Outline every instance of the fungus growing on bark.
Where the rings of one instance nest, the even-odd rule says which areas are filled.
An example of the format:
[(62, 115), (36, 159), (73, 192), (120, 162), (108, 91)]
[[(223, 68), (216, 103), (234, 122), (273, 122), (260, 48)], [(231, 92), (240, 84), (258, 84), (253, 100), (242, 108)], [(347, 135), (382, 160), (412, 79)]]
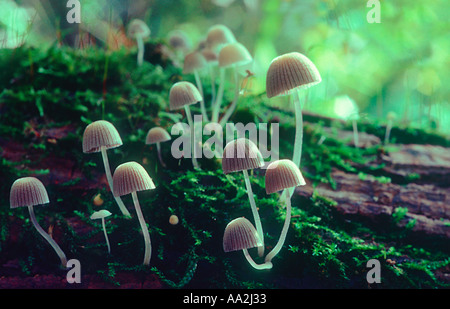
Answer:
[(10, 208), (24, 207), (28, 207), (31, 222), (39, 233), (52, 247), (60, 259), (63, 267), (67, 267), (67, 258), (63, 251), (47, 232), (46, 233), (36, 220), (33, 206), (35, 206), (49, 203), (49, 200), (47, 192), (44, 186), (40, 180), (34, 177), (24, 177), (16, 180), (12, 185), (10, 192)]
[(144, 238), (145, 249), (143, 265), (149, 265), (151, 256), (151, 242), (149, 232), (144, 218), (142, 213), (137, 194), (138, 191), (155, 189), (155, 186), (152, 180), (144, 168), (139, 164), (135, 162), (127, 162), (118, 166), (113, 175), (113, 180), (114, 196), (121, 196), (131, 193), (133, 201)]
[(163, 160), (162, 158), (161, 147), (160, 142), (165, 142), (171, 140), (171, 136), (170, 135), (164, 128), (158, 127), (154, 127), (149, 130), (146, 137), (146, 144), (150, 145), (152, 144), (156, 144), (158, 159), (163, 167), (167, 167)]
[(145, 48), (144, 43), (144, 39), (150, 36), (151, 32), (149, 28), (146, 24), (146, 23), (141, 20), (137, 19), (133, 19), (129, 24), (128, 26), (128, 30), (127, 32), (128, 36), (135, 40), (136, 40), (138, 48), (137, 62), (138, 66), (141, 66), (143, 62)]
[[(88, 125), (85, 129), (83, 136), (83, 153), (90, 153), (101, 152), (108, 183), (111, 191), (113, 191), (113, 186), (112, 175), (107, 154), (107, 149), (110, 149), (118, 147), (122, 145), (122, 140), (117, 130), (110, 122), (103, 120), (98, 120)], [(131, 216), (120, 197), (113, 195), (123, 215), (130, 218)]]
[(112, 213), (107, 210), (100, 210), (95, 212), (90, 216), (91, 221), (92, 220), (101, 219), (102, 225), (102, 227), (104, 234), (108, 250), (108, 253), (110, 253), (110, 245), (106, 229), (105, 222), (105, 218), (111, 215), (111, 214)]
[(224, 149), (222, 161), (222, 168), (225, 175), (232, 172), (238, 172), (242, 171), (244, 175), (245, 183), (251, 208), (258, 234), (261, 241), (261, 246), (258, 247), (258, 253), (261, 257), (264, 253), (264, 237), (261, 222), (256, 205), (247, 169), (248, 170), (262, 167), (264, 163), (263, 157), (258, 148), (253, 142), (245, 138), (239, 138), (227, 144)]

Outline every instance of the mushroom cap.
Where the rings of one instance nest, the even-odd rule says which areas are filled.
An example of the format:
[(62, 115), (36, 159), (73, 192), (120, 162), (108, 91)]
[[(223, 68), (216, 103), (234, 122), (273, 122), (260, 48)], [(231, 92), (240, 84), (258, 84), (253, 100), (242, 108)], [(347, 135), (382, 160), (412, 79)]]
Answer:
[(113, 192), (115, 197), (120, 196), (139, 191), (147, 190), (156, 188), (151, 178), (144, 168), (140, 164), (136, 162), (128, 162), (122, 164), (117, 167), (114, 173), (113, 178)]
[(234, 35), (230, 29), (226, 26), (224, 25), (218, 24), (210, 27), (207, 33), (206, 42), (208, 47), (212, 48), (212, 50), (216, 51), (220, 50), (220, 49), (223, 45), (236, 42), (236, 39)]
[(266, 193), (269, 194), (285, 189), (298, 186), (305, 185), (306, 183), (298, 167), (290, 160), (284, 159), (275, 161), (268, 165), (266, 172), (265, 179), (265, 183)]
[(163, 142), (171, 140), (171, 136), (170, 135), (164, 128), (160, 127), (154, 127), (149, 130), (146, 137), (146, 144), (152, 144), (160, 142)]
[(40, 180), (34, 177), (24, 177), (16, 180), (12, 185), (10, 192), (10, 207), (13, 208), (38, 205), (49, 203), (49, 200), (47, 192), (44, 186)]
[(234, 42), (236, 43), (231, 43), (224, 46), (220, 51), (218, 58), (219, 66), (224, 68), (232, 66), (239, 66), (248, 64), (253, 61), (252, 57), (245, 46), (238, 42)]
[(195, 51), (186, 55), (184, 59), (184, 63), (183, 72), (184, 74), (188, 74), (192, 73), (197, 70), (201, 70), (207, 66), (207, 62), (205, 58), (201, 52)]
[(173, 110), (182, 108), (186, 105), (194, 104), (202, 101), (202, 97), (199, 91), (194, 84), (186, 81), (181, 81), (176, 83), (171, 87), (169, 95), (169, 100), (170, 110)]
[(134, 39), (141, 38), (145, 38), (150, 36), (151, 32), (149, 28), (145, 22), (139, 19), (132, 19), (128, 25), (127, 35), (132, 38)]
[(185, 51), (190, 49), (192, 46), (192, 44), (187, 34), (182, 30), (174, 30), (169, 32), (168, 37), (168, 43), (173, 49)]
[(242, 217), (233, 220), (226, 226), (223, 238), (223, 248), (225, 252), (236, 251), (255, 247), (262, 246), (262, 243), (255, 228), (248, 219)]
[(258, 168), (262, 167), (264, 164), (264, 160), (261, 153), (256, 145), (251, 141), (245, 138), (240, 138), (230, 142), (225, 146), (223, 154), (222, 163), (222, 167), (224, 174), (228, 174), (228, 173), (246, 170)]
[(270, 98), (276, 96), (289, 94), (293, 91), (299, 89), (306, 89), (321, 82), (321, 77), (315, 65), (305, 56), (297, 52), (292, 52), (279, 56), (272, 60), (272, 61), (267, 72), (266, 81), (266, 85), (267, 97)]
[(122, 141), (120, 136), (118, 132), (114, 126), (110, 122), (103, 120), (98, 120), (88, 125), (85, 129), (83, 136), (83, 153), (90, 153), (99, 152), (103, 146), (107, 149), (115, 148), (122, 145)]
[(210, 47), (207, 47), (203, 49), (202, 48), (201, 52), (207, 62), (215, 64), (216, 63), (218, 63), (218, 54), (213, 51)]
[(97, 211), (93, 213), (90, 217), (92, 220), (105, 218), (112, 215), (108, 210), (103, 209), (98, 211)]

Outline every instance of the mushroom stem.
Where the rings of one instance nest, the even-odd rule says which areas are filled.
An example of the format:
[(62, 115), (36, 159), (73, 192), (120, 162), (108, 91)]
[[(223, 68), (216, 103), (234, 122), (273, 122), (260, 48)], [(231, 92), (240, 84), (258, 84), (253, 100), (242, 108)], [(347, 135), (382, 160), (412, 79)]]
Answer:
[(107, 243), (108, 253), (110, 253), (110, 245), (106, 229), (105, 223), (105, 219), (104, 218), (100, 219), (102, 220), (102, 227), (104, 232), (106, 243)]
[(243, 172), (245, 180), (246, 187), (252, 212), (255, 222), (256, 229), (259, 237), (261, 241), (261, 246), (258, 246), (258, 254), (260, 257), (263, 256), (264, 252), (264, 238), (262, 226), (258, 211), (256, 205), (254, 198), (252, 189), (249, 177), (247, 170), (243, 170)]
[[(113, 183), (111, 171), (110, 169), (108, 157), (106, 151), (107, 151), (105, 146), (101, 147), (101, 152), (106, 174), (107, 179), (111, 192), (113, 192)], [(123, 202), (119, 196), (117, 196), (117, 197), (113, 195), (123, 215), (127, 217), (131, 218), (131, 215), (125, 206)]]
[(143, 38), (139, 37), (136, 38), (138, 48), (137, 61), (138, 66), (141, 66), (143, 64), (144, 50), (145, 50)]
[(357, 147), (359, 146), (359, 138), (358, 134), (357, 123), (356, 119), (354, 119), (352, 120), (353, 132), (354, 146)]
[[(293, 157), (293, 162), (300, 168), (301, 157), (302, 153), (303, 135), (303, 123), (302, 108), (300, 100), (300, 96), (298, 91), (295, 91), (292, 98), (293, 99), (295, 114), (296, 126), (294, 146)], [(294, 194), (295, 188), (288, 188), (290, 198)]]
[(218, 122), (219, 115), (221, 103), (222, 103), (223, 96), (225, 83), (225, 71), (224, 67), (219, 69), (220, 73), (220, 78), (219, 87), (216, 99), (214, 103), (213, 109), (212, 112), (212, 122)]
[(186, 114), (186, 115), (190, 129), (191, 137), (190, 136), (191, 142), (191, 156), (193, 165), (195, 169), (200, 169), (199, 165), (197, 161), (197, 157), (196, 156), (197, 154), (196, 147), (197, 149), (196, 145), (194, 145), (195, 138), (194, 137), (195, 132), (194, 131), (194, 125), (191, 114), (190, 109), (188, 105), (186, 105), (184, 106)]
[(210, 64), (209, 63), (208, 67), (211, 80), (211, 96), (212, 94), (211, 101), (211, 105), (212, 107), (214, 103), (216, 98), (216, 89), (215, 85), (216, 83), (215, 78), (214, 67)]
[(200, 101), (201, 111), (203, 118), (207, 122), (209, 122), (209, 119), (206, 112), (205, 103), (205, 99), (203, 91), (203, 88), (200, 76), (197, 70), (195, 70), (194, 73), (194, 75), (197, 87), (203, 99), (204, 100)]
[(249, 263), (252, 267), (258, 270), (271, 269), (273, 265), (270, 261), (266, 261), (265, 263), (261, 264), (259, 264), (255, 263), (248, 252), (248, 250), (244, 248), (243, 251), (244, 255)]
[(142, 231), (144, 237), (145, 247), (145, 252), (144, 256), (143, 265), (149, 265), (151, 256), (151, 242), (149, 232), (145, 221), (141, 210), (138, 198), (136, 192), (132, 192), (132, 197), (135, 207), (137, 215)]
[(389, 143), (391, 128), (392, 130), (392, 120), (388, 119), (388, 123), (387, 123), (385, 135), (384, 144), (388, 144)]
[(51, 237), (50, 235), (46, 233), (38, 223), (35, 216), (33, 206), (28, 206), (29, 214), (30, 214), (30, 218), (33, 224), (36, 229), (41, 235), (53, 248), (59, 257), (61, 261), (62, 266), (65, 267), (67, 266), (67, 260), (66, 256), (62, 250), (58, 245)]
[(163, 160), (162, 157), (161, 151), (161, 147), (160, 142), (158, 142), (156, 143), (157, 151), (158, 159), (160, 162), (161, 166), (165, 168), (166, 166), (166, 165)]
[(239, 96), (240, 87), (239, 82), (239, 78), (237, 70), (235, 65), (234, 69), (235, 87), (235, 89), (234, 98), (232, 103), (228, 109), (225, 114), (220, 121), (220, 125), (223, 127), (227, 122), (233, 113), (236, 108)]
[(278, 254), (282, 247), (285, 241), (288, 229), (290, 224), (291, 214), (291, 203), (289, 190), (284, 190), (285, 195), (286, 211), (286, 216), (282, 231), (279, 239), (276, 245), (272, 250), (273, 251), (269, 252), (265, 258), (265, 262), (271, 262), (272, 259)]

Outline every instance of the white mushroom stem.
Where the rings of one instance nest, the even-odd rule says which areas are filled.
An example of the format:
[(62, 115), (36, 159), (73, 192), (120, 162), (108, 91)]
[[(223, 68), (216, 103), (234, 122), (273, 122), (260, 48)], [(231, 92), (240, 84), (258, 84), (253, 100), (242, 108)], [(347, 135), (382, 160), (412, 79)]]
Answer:
[(203, 87), (200, 76), (197, 70), (195, 70), (194, 73), (194, 75), (197, 87), (203, 99), (204, 100), (200, 101), (201, 111), (203, 119), (207, 122), (209, 122), (209, 119), (206, 112), (205, 103), (205, 99), (203, 89)]
[(388, 119), (388, 123), (387, 123), (385, 135), (384, 144), (388, 144), (389, 143), (391, 128), (392, 130), (392, 120), (390, 119)]
[(214, 68), (210, 63), (208, 66), (208, 68), (211, 80), (211, 107), (212, 107), (215, 101), (216, 97), (215, 77)]
[(262, 264), (257, 264), (251, 257), (247, 249), (243, 249), (244, 256), (245, 256), (250, 265), (254, 268), (258, 270), (271, 269), (273, 265), (270, 261)]
[[(106, 174), (107, 179), (111, 192), (113, 192), (113, 183), (111, 171), (110, 169), (108, 157), (106, 151), (106, 147), (102, 146), (101, 148), (101, 152)], [(131, 218), (131, 215), (125, 206), (123, 202), (120, 197), (116, 196), (114, 196), (115, 199), (123, 215), (127, 217)]]
[(105, 238), (108, 250), (108, 253), (110, 253), (110, 245), (106, 229), (105, 223), (105, 219), (103, 218), (101, 218), (102, 222), (102, 226), (104, 233)]
[(252, 212), (255, 222), (256, 229), (259, 237), (261, 241), (261, 246), (258, 246), (258, 254), (260, 257), (263, 256), (264, 252), (264, 238), (262, 226), (259, 214), (256, 205), (254, 198), (252, 189), (249, 177), (247, 170), (243, 170), (244, 177), (247, 191)]
[(33, 206), (28, 206), (29, 214), (30, 214), (30, 218), (33, 224), (36, 229), (44, 239), (48, 240), (47, 241), (53, 248), (59, 257), (61, 261), (61, 263), (63, 267), (67, 267), (67, 260), (66, 256), (62, 250), (58, 245), (51, 237), (50, 235), (46, 233), (38, 223), (35, 216)]
[(216, 99), (213, 106), (212, 115), (212, 122), (213, 122), (217, 123), (219, 117), (220, 107), (222, 103), (223, 96), (225, 84), (225, 69), (223, 68), (219, 68), (220, 73), (220, 77), (219, 88), (217, 94)]
[(161, 147), (160, 142), (157, 142), (156, 144), (158, 159), (160, 162), (161, 166), (165, 168), (166, 166), (166, 165), (163, 160), (162, 157), (161, 151)]
[(359, 146), (359, 139), (357, 125), (357, 120), (355, 119), (352, 120), (353, 132), (354, 146), (357, 147)]
[(286, 211), (286, 216), (282, 231), (279, 239), (275, 247), (269, 252), (265, 258), (265, 262), (271, 262), (272, 259), (278, 254), (282, 247), (284, 243), (286, 238), (287, 232), (289, 228), (291, 216), (291, 203), (289, 190), (285, 189), (287, 190), (284, 190), (285, 195)]
[(184, 105), (186, 115), (190, 129), (191, 149), (191, 153), (192, 163), (195, 169), (200, 169), (199, 165), (197, 161), (197, 149), (196, 145), (194, 145), (195, 138), (194, 137), (195, 132), (194, 131), (194, 125), (191, 114), (190, 110), (189, 105)]
[(151, 242), (149, 232), (145, 221), (141, 210), (138, 198), (136, 192), (132, 192), (132, 197), (135, 207), (137, 215), (141, 228), (144, 237), (145, 247), (145, 251), (144, 256), (143, 265), (148, 265), (150, 264), (151, 252)]
[(143, 38), (138, 36), (136, 39), (138, 48), (137, 61), (138, 66), (140, 66), (143, 64), (144, 52), (145, 48)]
[[(302, 155), (303, 133), (303, 123), (302, 108), (300, 100), (300, 96), (298, 90), (293, 93), (292, 98), (294, 104), (295, 118), (296, 124), (295, 139), (294, 144), (293, 159), (292, 161), (300, 168), (301, 157)], [(294, 188), (288, 188), (290, 198), (296, 189)]]
[(222, 127), (226, 124), (236, 108), (239, 96), (240, 88), (238, 72), (235, 66), (234, 68), (235, 88), (234, 98), (233, 101), (228, 109), (225, 114), (219, 122)]

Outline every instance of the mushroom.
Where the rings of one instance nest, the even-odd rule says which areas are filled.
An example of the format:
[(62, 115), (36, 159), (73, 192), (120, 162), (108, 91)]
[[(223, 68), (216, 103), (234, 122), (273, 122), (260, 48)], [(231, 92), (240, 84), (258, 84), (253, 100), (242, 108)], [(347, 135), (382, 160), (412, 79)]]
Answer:
[(194, 144), (194, 126), (189, 106), (190, 105), (200, 102), (203, 99), (197, 88), (192, 83), (185, 81), (181, 81), (176, 83), (172, 86), (170, 90), (169, 97), (170, 110), (174, 110), (179, 109), (184, 107), (186, 115), (190, 129), (191, 135), (191, 150), (193, 149), (193, 153), (191, 152), (191, 156), (193, 165), (195, 169), (199, 169), (199, 167), (196, 156), (197, 148)]
[(206, 43), (207, 47), (209, 47), (214, 53), (218, 54), (223, 46), (227, 44), (236, 42), (236, 38), (232, 32), (227, 26), (221, 24), (217, 24), (210, 27), (207, 32)]
[(297, 52), (292, 52), (280, 56), (273, 59), (267, 72), (266, 81), (267, 98), (284, 95), (292, 95), (292, 99), (294, 104), (296, 123), (296, 129), (294, 147), (293, 157), (292, 161), (300, 168), (300, 163), (302, 151), (303, 135), (303, 129), (302, 108), (300, 100), (299, 91), (315, 85), (321, 82), (321, 77), (315, 65), (304, 55)]
[(203, 99), (200, 103), (202, 115), (206, 122), (209, 121), (204, 103), (204, 97), (203, 88), (200, 76), (199, 71), (207, 67), (207, 62), (205, 58), (201, 52), (195, 51), (190, 53), (185, 56), (184, 61), (183, 74), (194, 74), (195, 81), (198, 89)]
[(248, 170), (262, 167), (264, 163), (263, 157), (258, 148), (253, 142), (245, 138), (239, 138), (227, 144), (224, 149), (222, 161), (222, 165), (223, 173), (225, 174), (242, 171), (243, 172), (247, 191), (252, 213), (255, 221), (255, 225), (262, 245), (258, 248), (259, 257), (264, 254), (264, 237), (261, 222), (256, 205), (247, 169)]
[(149, 265), (151, 256), (151, 242), (149, 232), (141, 210), (137, 194), (137, 191), (149, 190), (150, 189), (155, 189), (155, 186), (152, 180), (144, 168), (136, 162), (127, 162), (118, 166), (113, 175), (113, 191), (115, 196), (122, 196), (131, 193), (137, 215), (142, 231), (144, 237), (145, 249), (143, 265)]
[(384, 143), (387, 144), (389, 143), (390, 135), (393, 124), (393, 122), (396, 118), (397, 117), (396, 113), (391, 111), (392, 112), (388, 112), (387, 117), (387, 123), (385, 135)]
[(128, 26), (128, 30), (127, 32), (128, 36), (136, 40), (138, 47), (138, 51), (137, 60), (138, 66), (141, 66), (143, 62), (144, 52), (145, 48), (144, 47), (144, 39), (150, 36), (151, 32), (149, 28), (144, 21), (138, 19), (135, 19), (131, 20)]
[(206, 47), (201, 50), (201, 52), (205, 59), (206, 60), (209, 73), (210, 77), (211, 87), (211, 105), (213, 105), (215, 101), (216, 97), (216, 88), (215, 73), (215, 69), (218, 65), (218, 54), (213, 51), (210, 47)]
[(252, 267), (259, 270), (272, 268), (272, 264), (270, 261), (263, 264), (256, 264), (249, 254), (247, 249), (256, 247), (260, 248), (262, 245), (262, 243), (255, 228), (248, 219), (242, 217), (233, 220), (226, 226), (223, 238), (223, 248), (225, 252), (235, 251), (242, 250), (247, 260)]
[(267, 194), (271, 194), (281, 190), (285, 191), (286, 216), (279, 240), (274, 248), (269, 252), (265, 258), (265, 262), (270, 262), (280, 251), (285, 241), (291, 218), (291, 196), (288, 190), (283, 189), (286, 189), (305, 185), (306, 183), (299, 169), (295, 163), (290, 160), (284, 159), (271, 162), (267, 168), (265, 178), (265, 186)]
[(100, 210), (93, 213), (90, 217), (91, 220), (101, 219), (103, 231), (105, 236), (106, 244), (107, 242), (108, 253), (110, 253), (110, 245), (106, 229), (105, 224), (105, 218), (111, 215), (111, 212), (107, 211), (109, 210)]
[(49, 234), (45, 232), (36, 219), (33, 206), (45, 204), (49, 203), (49, 200), (47, 192), (44, 186), (40, 180), (34, 177), (24, 177), (16, 180), (12, 185), (10, 192), (10, 208), (24, 207), (28, 207), (28, 209), (31, 221), (36, 229), (40, 234), (53, 248), (60, 259), (63, 267), (67, 267), (67, 260), (66, 256), (62, 250)]
[[(103, 120), (98, 120), (88, 125), (85, 129), (83, 136), (83, 153), (90, 153), (101, 152), (108, 183), (111, 191), (113, 191), (113, 187), (112, 176), (106, 150), (118, 147), (122, 145), (122, 140), (117, 130), (110, 122)], [(123, 203), (120, 197), (114, 196), (115, 199), (123, 215), (127, 217), (132, 217)]]
[(233, 69), (235, 85), (234, 99), (225, 114), (220, 121), (220, 125), (224, 126), (234, 111), (236, 107), (240, 91), (240, 85), (238, 72), (238, 68), (242, 67), (251, 63), (253, 59), (247, 49), (241, 43), (235, 42), (224, 46), (221, 50), (218, 57), (220, 73), (220, 81), (217, 95), (217, 99), (214, 105), (214, 112), (212, 121), (217, 123), (224, 90), (225, 80), (225, 70), (229, 68)]
[(154, 127), (149, 130), (146, 137), (146, 144), (150, 145), (151, 144), (156, 144), (158, 158), (160, 162), (160, 163), (163, 167), (167, 167), (166, 166), (163, 160), (162, 160), (161, 147), (160, 143), (163, 142), (171, 140), (171, 136), (170, 135), (164, 128), (158, 127)]

